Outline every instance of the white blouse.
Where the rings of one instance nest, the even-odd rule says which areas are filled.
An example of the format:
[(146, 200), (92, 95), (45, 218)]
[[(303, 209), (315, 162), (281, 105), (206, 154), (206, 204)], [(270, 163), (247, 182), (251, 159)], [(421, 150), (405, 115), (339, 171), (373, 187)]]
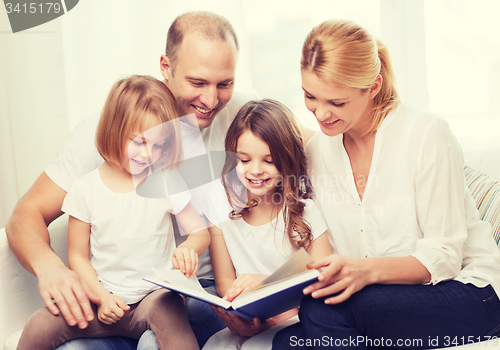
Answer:
[(428, 269), (433, 285), (444, 280), (453, 279), (483, 287), (490, 284), (500, 293), (500, 252), (490, 234), (491, 227), (488, 223), (480, 221), (474, 201), (465, 185), (462, 150), (444, 119), (406, 104), (401, 103), (386, 116), (376, 134), (371, 166), (362, 201), (358, 195), (349, 158), (343, 145), (343, 135), (329, 137), (320, 132), (315, 135), (308, 144), (306, 149), (309, 161), (309, 173), (316, 197), (316, 201), (328, 226), (330, 242), (334, 253), (357, 257), (414, 256)]

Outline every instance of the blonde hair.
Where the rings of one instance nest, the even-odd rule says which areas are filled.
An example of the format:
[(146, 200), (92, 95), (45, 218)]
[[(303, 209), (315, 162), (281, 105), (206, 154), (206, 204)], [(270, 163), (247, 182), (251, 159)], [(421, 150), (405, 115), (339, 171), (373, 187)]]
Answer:
[(131, 133), (137, 128), (143, 130), (153, 122), (152, 117), (161, 123), (169, 122), (166, 126), (168, 135), (162, 149), (161, 163), (169, 165), (177, 163), (182, 159), (182, 150), (180, 128), (177, 121), (178, 113), (174, 97), (166, 85), (157, 79), (149, 76), (134, 75), (120, 80), (114, 84), (108, 96), (102, 111), (96, 133), (95, 143), (99, 153), (105, 161), (123, 169), (124, 148)]
[(301, 69), (313, 72), (324, 82), (352, 88), (360, 89), (363, 94), (371, 87), (380, 73), (382, 80), (382, 86), (374, 100), (373, 116), (371, 126), (368, 132), (375, 131), (389, 112), (399, 101), (396, 78), (393, 69), (388, 49), (383, 43), (375, 39), (363, 28), (351, 21), (342, 21), (330, 20), (324, 22), (312, 29), (306, 38), (302, 48)]
[(302, 199), (310, 197), (311, 191), (310, 183), (307, 174), (307, 164), (302, 137), (293, 112), (280, 102), (269, 99), (258, 101), (249, 101), (239, 110), (227, 133), (225, 141), (226, 158), (222, 173), (222, 182), (226, 192), (228, 200), (233, 209), (229, 214), (229, 218), (234, 220), (243, 217), (250, 209), (258, 204), (254, 198), (241, 198), (233, 187), (240, 182), (234, 170), (240, 160), (236, 154), (238, 139), (245, 131), (249, 130), (268, 145), (273, 162), (282, 177), (275, 191), (282, 200), (285, 229), (291, 245), (295, 250), (301, 247), (308, 248), (312, 241), (311, 227), (303, 217), (305, 203)]

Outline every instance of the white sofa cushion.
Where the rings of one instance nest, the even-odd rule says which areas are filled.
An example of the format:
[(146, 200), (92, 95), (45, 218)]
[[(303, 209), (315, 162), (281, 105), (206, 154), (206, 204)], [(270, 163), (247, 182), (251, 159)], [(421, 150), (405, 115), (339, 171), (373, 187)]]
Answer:
[[(37, 279), (23, 268), (18, 261), (8, 244), (4, 228), (3, 227), (0, 231), (0, 318), (0, 346), (5, 343), (7, 337), (22, 328), (33, 312), (45, 306), (39, 294)], [(52, 223), (49, 228), (52, 248), (67, 265), (67, 215), (64, 215)]]
[(487, 175), (491, 178), (496, 181), (500, 181), (500, 147), (491, 147), (484, 150), (470, 152), (464, 153), (464, 159), (465, 165), (482, 172)]

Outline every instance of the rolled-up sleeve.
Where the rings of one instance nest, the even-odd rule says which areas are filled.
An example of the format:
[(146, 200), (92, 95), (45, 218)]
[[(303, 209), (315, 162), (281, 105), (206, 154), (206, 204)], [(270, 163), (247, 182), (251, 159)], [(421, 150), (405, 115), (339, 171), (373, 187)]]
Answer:
[(436, 118), (426, 129), (422, 137), (422, 141), (417, 164), (417, 175), (415, 179), (415, 197), (418, 221), (423, 238), (416, 240), (416, 251), (411, 255), (418, 259), (427, 269), (431, 275), (430, 283), (435, 284), (441, 281), (455, 278), (460, 272), (462, 265), (462, 247), (467, 235), (467, 229), (466, 216), (464, 210), (464, 191), (463, 158), (461, 148), (445, 122)]

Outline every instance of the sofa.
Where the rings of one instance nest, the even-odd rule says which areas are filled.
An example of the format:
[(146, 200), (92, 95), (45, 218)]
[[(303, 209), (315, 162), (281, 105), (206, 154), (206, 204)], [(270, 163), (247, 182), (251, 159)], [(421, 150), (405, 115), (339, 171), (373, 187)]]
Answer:
[[(44, 306), (38, 292), (37, 281), (35, 277), (29, 273), (20, 265), (8, 244), (4, 229), (0, 229), (0, 345), (4, 344), (4, 350), (15, 349), (23, 325), (34, 311)], [(492, 234), (498, 245), (500, 236), (500, 146), (481, 151), (466, 153), (464, 173), (467, 185), (476, 202), (482, 220), (489, 221), (492, 225)], [(49, 228), (53, 250), (67, 263), (67, 216), (64, 215), (53, 222)], [(469, 349), (483, 349), (487, 347), (500, 349), (500, 341), (490, 341), (463, 346)], [(270, 348), (269, 339), (261, 337), (262, 344), (257, 344), (256, 349)]]

